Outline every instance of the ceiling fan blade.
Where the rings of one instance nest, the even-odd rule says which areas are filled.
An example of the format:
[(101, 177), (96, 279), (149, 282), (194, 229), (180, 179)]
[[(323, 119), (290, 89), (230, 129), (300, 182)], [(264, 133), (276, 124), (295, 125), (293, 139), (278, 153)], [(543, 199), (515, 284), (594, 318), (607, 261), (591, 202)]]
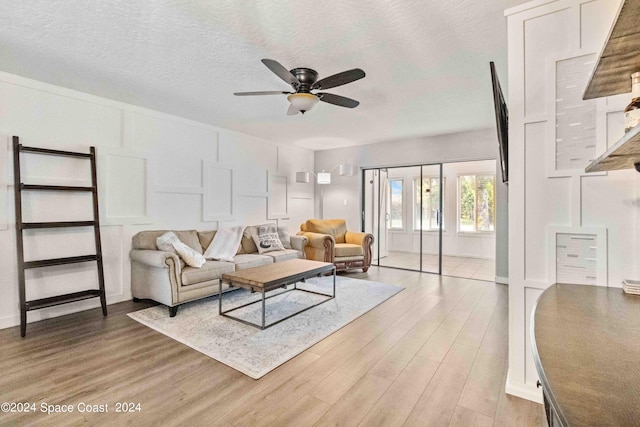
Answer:
[(315, 83), (312, 87), (312, 89), (318, 89), (320, 90), (327, 89), (343, 85), (360, 79), (365, 77), (366, 75), (362, 69), (356, 68), (333, 75), (320, 80)]
[(274, 95), (287, 94), (291, 94), (291, 92), (281, 91), (256, 91), (252, 92), (238, 92), (234, 93), (234, 95), (239, 96), (244, 96), (263, 95)]
[(274, 60), (270, 59), (262, 59), (263, 64), (268, 68), (275, 74), (283, 80), (295, 88), (296, 88), (300, 85), (300, 81), (288, 70), (278, 62)]
[(287, 111), (287, 115), (295, 115), (299, 113), (300, 111), (297, 109), (292, 106), (294, 105), (290, 105)]
[(345, 97), (329, 93), (318, 93), (316, 94), (321, 101), (340, 106), (348, 108), (354, 108), (358, 106), (359, 102), (350, 98)]

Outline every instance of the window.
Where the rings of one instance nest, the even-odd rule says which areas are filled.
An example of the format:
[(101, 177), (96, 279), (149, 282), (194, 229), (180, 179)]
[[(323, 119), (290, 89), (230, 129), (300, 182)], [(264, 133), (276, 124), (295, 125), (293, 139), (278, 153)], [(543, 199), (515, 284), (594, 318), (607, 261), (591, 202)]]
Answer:
[[(438, 220), (440, 213), (439, 207), (440, 205), (440, 181), (439, 177), (425, 177), (423, 180), (422, 190), (420, 186), (420, 178), (414, 178), (414, 230), (439, 230)], [(444, 191), (443, 193), (443, 205), (444, 203)], [(422, 198), (422, 207), (420, 203)], [(422, 223), (419, 221), (422, 217)], [(443, 177), (443, 185), (445, 180)], [(444, 222), (443, 227), (444, 230)]]
[(461, 175), (458, 179), (458, 231), (463, 232), (494, 232), (495, 228), (495, 174), (479, 174), (475, 175)]
[(390, 210), (389, 229), (404, 229), (404, 216), (403, 179), (389, 179), (390, 191)]

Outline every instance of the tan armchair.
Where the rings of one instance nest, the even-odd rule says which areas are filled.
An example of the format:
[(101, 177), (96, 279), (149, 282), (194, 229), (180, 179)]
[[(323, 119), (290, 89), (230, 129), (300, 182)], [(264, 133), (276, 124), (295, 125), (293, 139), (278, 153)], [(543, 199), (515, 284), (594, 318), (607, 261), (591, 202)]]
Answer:
[(301, 231), (297, 235), (307, 237), (308, 241), (304, 249), (305, 254), (307, 259), (334, 263), (339, 271), (355, 268), (361, 268), (366, 273), (371, 263), (372, 256), (373, 234), (347, 231), (345, 221), (340, 219), (323, 220), (319, 219), (311, 219), (300, 225)]

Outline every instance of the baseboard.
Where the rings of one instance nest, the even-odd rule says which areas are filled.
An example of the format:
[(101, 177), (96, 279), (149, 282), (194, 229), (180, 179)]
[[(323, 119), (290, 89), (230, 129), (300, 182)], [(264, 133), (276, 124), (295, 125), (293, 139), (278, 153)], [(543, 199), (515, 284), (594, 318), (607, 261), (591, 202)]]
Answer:
[[(53, 318), (91, 309), (100, 307), (99, 297), (95, 299), (80, 301), (63, 305), (56, 306), (29, 312), (27, 316), (27, 324), (39, 321)], [(0, 329), (3, 329), (18, 326), (20, 325), (20, 313), (18, 313), (0, 318)], [(122, 295), (107, 295), (108, 305), (125, 301), (131, 299), (130, 296)]]
[(538, 403), (543, 404), (542, 390), (522, 383), (515, 383), (510, 380), (510, 376), (508, 371), (505, 387), (505, 392), (508, 394)]
[(508, 277), (499, 276), (495, 276), (495, 282), (499, 284), (509, 285), (509, 281)]

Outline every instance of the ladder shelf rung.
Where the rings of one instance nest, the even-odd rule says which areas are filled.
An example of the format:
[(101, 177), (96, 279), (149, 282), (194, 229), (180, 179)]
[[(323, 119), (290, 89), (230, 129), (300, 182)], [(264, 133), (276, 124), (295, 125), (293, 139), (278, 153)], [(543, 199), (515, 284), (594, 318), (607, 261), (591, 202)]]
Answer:
[(65, 221), (61, 222), (34, 222), (22, 223), (22, 229), (37, 229), (54, 228), (77, 227), (84, 227), (95, 226), (97, 223), (94, 221)]
[(83, 191), (90, 192), (94, 190), (93, 186), (84, 187), (86, 186), (68, 186), (46, 185), (41, 185), (21, 184), (21, 190), (33, 190), (56, 191)]
[(98, 258), (97, 255), (86, 255), (84, 256), (66, 257), (62, 258), (48, 259), (24, 262), (24, 268), (27, 269), (44, 267), (62, 265), (77, 263), (87, 262), (92, 261), (97, 261)]
[(60, 295), (51, 297), (28, 301), (25, 302), (27, 311), (30, 311), (44, 308), (92, 298), (100, 296), (100, 289), (92, 289), (83, 291)]
[(75, 152), (60, 150), (49, 149), (36, 147), (32, 147), (20, 145), (20, 151), (23, 152), (36, 154), (53, 155), (69, 157), (89, 158), (93, 157), (91, 153), (87, 153)]

